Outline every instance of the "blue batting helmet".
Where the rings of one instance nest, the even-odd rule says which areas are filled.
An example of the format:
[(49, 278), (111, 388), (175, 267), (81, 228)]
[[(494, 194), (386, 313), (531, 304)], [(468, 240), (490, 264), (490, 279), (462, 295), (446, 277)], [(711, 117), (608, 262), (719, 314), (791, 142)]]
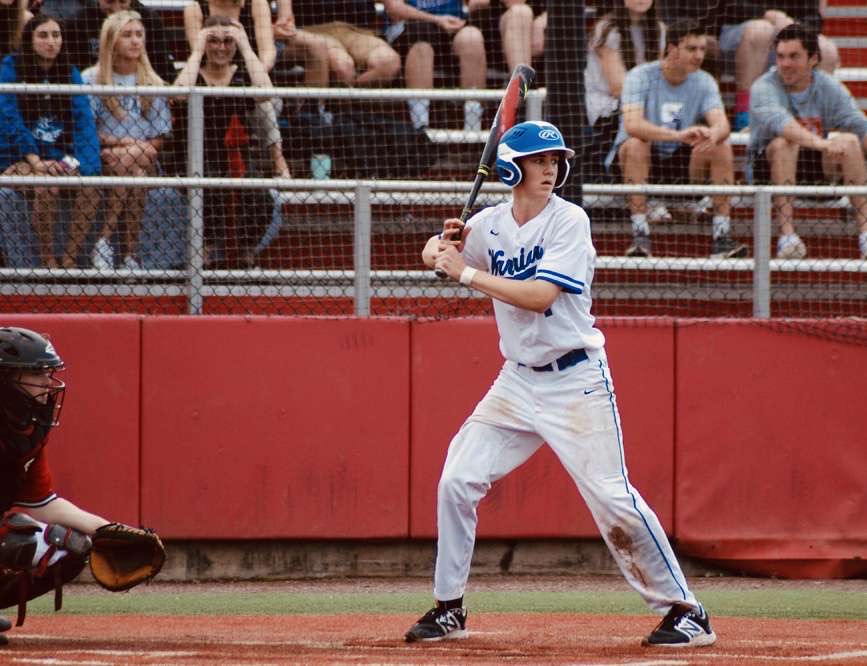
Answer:
[(574, 151), (566, 146), (559, 130), (553, 124), (542, 121), (526, 121), (516, 125), (506, 132), (500, 141), (497, 151), (496, 168), (499, 179), (508, 186), (515, 187), (521, 182), (523, 175), (517, 159), (527, 156), (552, 151), (562, 152), (564, 158), (560, 160), (555, 188), (562, 187), (568, 176), (570, 168), (568, 160), (574, 156)]

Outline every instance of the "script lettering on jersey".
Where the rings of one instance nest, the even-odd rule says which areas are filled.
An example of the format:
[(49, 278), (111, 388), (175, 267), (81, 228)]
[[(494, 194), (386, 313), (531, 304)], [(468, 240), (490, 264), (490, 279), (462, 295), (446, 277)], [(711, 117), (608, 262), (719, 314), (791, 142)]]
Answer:
[(537, 266), (544, 253), (544, 247), (537, 245), (528, 250), (521, 248), (519, 255), (507, 259), (503, 250), (488, 250), (491, 262), (491, 274), (504, 276), (511, 279), (524, 280), (535, 275)]

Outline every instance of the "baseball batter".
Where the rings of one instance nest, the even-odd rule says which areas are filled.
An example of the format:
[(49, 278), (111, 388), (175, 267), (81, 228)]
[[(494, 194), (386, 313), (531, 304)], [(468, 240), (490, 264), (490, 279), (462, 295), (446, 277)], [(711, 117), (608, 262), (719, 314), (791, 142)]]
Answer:
[(572, 150), (566, 147), (558, 128), (546, 122), (521, 122), (506, 133), (499, 144), (496, 167), (500, 180), (513, 188), (512, 201), (486, 209), (469, 219), (460, 241), (450, 239), (461, 226), (459, 219), (445, 220), (442, 234), (429, 239), (421, 256), (428, 267), (441, 269), (452, 279), (492, 297), (504, 364), (495, 382), (451, 442), (438, 488), (438, 546), (434, 585), (435, 606), (404, 635), (407, 642), (466, 637), (466, 612), (463, 601), (476, 534), (478, 504), (495, 482), (522, 464), (545, 442), (552, 448), (580, 491), (624, 577), (654, 611), (666, 616), (642, 643), (648, 646), (705, 646), (716, 642), (707, 613), (691, 592), (658, 519), (628, 479), (613, 383), (604, 348), (604, 337), (591, 314), (591, 289), (596, 253), (591, 239), (589, 218), (583, 210), (552, 193), (566, 182)]

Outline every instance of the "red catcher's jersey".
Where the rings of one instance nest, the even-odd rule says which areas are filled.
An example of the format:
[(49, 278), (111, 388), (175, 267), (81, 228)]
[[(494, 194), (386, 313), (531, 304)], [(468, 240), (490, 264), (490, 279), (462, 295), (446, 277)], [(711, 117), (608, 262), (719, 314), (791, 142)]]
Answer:
[(54, 498), (53, 480), (46, 456), (45, 448), (43, 447), (39, 454), (34, 458), (24, 463), (24, 481), (18, 494), (14, 500), (14, 505), (29, 506), (40, 506)]

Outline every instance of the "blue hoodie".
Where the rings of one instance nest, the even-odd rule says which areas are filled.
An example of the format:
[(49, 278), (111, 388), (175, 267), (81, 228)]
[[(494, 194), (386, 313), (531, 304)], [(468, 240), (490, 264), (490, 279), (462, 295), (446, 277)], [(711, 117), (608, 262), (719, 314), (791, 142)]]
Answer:
[[(19, 96), (15, 94), (0, 94), (0, 172), (15, 163), (24, 161), (27, 154), (35, 154), (44, 160), (60, 160), (66, 155), (73, 155), (80, 162), (79, 171), (82, 176), (99, 175), (101, 169), (100, 146), (94, 118), (87, 95), (74, 95), (69, 97), (71, 103), (68, 112), (59, 117), (46, 107), (46, 115), (27, 121), (19, 105)], [(5, 56), (0, 67), (0, 83), (18, 83), (16, 63), (17, 55)], [(83, 84), (79, 70), (73, 65), (70, 69), (70, 84)]]

